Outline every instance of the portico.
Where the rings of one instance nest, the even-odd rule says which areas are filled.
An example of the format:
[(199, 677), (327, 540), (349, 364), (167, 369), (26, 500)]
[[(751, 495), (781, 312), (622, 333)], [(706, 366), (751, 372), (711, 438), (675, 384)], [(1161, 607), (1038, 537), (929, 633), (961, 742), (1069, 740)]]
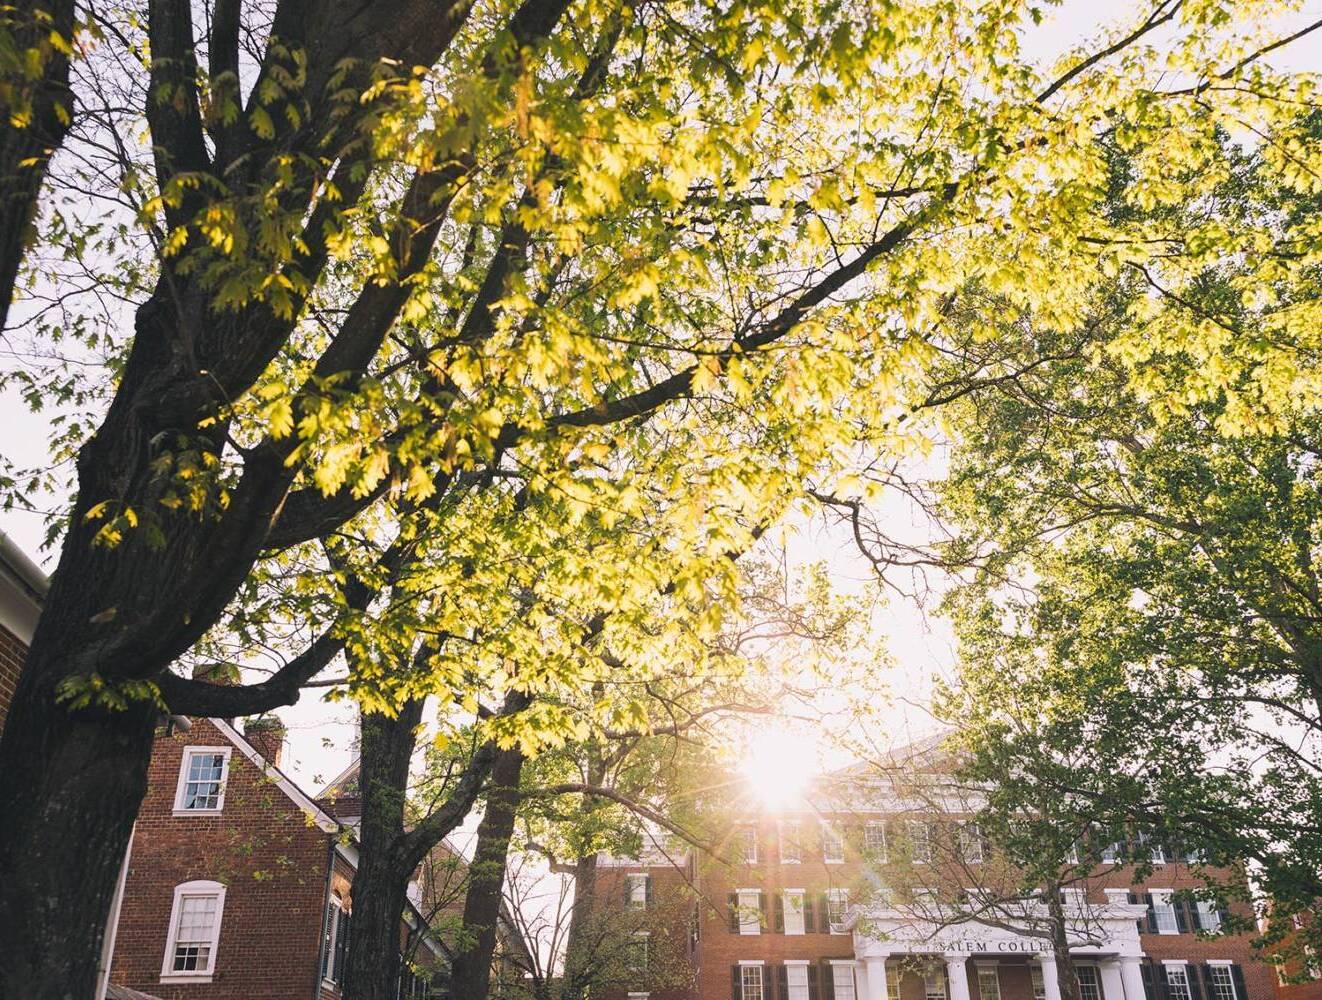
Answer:
[[(847, 924), (853, 935), (859, 1000), (900, 1000), (888, 993), (887, 962), (922, 955), (943, 966), (948, 1000), (973, 1000), (969, 964), (972, 960), (976, 973), (986, 976), (991, 969), (990, 986), (996, 982), (995, 972), (1001, 965), (1041, 969), (1039, 1000), (1061, 1000), (1055, 955), (1042, 935), (968, 921), (958, 923), (937, 911), (917, 920), (912, 912), (875, 906), (858, 908), (850, 913)], [(1111, 891), (1105, 904), (1073, 904), (1067, 909), (1071, 957), (1090, 971), (1087, 986), (1096, 988), (1082, 1000), (1146, 1000), (1141, 971), (1142, 952), (1136, 922), (1146, 912), (1143, 906), (1127, 903), (1124, 892)], [(1025, 911), (1024, 928), (1047, 916), (1044, 907), (1040, 912)], [(980, 991), (978, 1000), (990, 1000)]]

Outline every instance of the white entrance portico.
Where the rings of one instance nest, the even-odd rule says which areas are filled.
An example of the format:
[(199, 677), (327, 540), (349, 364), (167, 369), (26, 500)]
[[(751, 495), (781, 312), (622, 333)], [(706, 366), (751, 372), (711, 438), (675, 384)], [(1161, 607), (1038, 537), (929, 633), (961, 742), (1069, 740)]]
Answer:
[[(1055, 957), (1043, 936), (972, 922), (954, 923), (945, 919), (939, 910), (929, 919), (915, 919), (914, 914), (883, 906), (857, 907), (848, 913), (847, 925), (852, 932), (860, 1000), (899, 1000), (888, 996), (886, 960), (914, 955), (926, 955), (945, 964), (950, 1000), (971, 1000), (968, 959), (1036, 962), (1041, 966), (1045, 1000), (1060, 1000)], [(1125, 892), (1111, 890), (1106, 904), (1071, 903), (1067, 908), (1072, 957), (1097, 966), (1102, 1000), (1145, 1000), (1140, 968), (1142, 953), (1136, 922), (1146, 914), (1145, 906), (1127, 903)], [(1024, 924), (1046, 917), (1045, 906), (1036, 911), (1026, 909)]]

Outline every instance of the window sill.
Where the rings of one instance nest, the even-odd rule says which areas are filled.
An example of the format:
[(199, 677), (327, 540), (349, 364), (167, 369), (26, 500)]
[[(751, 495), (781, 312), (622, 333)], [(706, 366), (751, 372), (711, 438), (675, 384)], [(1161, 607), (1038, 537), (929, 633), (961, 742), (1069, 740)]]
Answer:
[(209, 817), (220, 816), (223, 812), (223, 808), (209, 809), (185, 809), (177, 807), (173, 809), (173, 817)]
[(162, 974), (160, 978), (160, 983), (165, 984), (179, 983), (180, 984), (188, 983), (203, 984), (211, 983), (214, 977), (214, 973), (191, 974), (183, 973), (171, 973), (167, 974)]

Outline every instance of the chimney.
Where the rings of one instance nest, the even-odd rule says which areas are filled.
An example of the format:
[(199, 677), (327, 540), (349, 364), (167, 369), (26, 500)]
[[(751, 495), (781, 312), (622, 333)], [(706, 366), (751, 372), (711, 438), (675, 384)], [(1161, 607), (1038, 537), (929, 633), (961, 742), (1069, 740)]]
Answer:
[(281, 757), (286, 731), (284, 723), (275, 715), (265, 715), (248, 719), (245, 723), (243, 735), (268, 763), (278, 767), (281, 761)]
[(192, 669), (192, 679), (218, 685), (233, 686), (240, 682), (240, 676), (238, 668), (234, 664), (218, 663), (198, 663)]

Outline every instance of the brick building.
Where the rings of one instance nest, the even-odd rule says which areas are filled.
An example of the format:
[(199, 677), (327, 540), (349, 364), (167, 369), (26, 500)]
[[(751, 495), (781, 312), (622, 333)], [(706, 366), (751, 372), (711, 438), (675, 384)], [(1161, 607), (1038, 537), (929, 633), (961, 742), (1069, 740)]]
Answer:
[[(914, 873), (943, 865), (941, 846), (959, 854), (961, 870), (975, 879), (986, 849), (975, 827), (933, 813), (896, 792), (892, 779), (870, 780), (855, 773), (824, 782), (797, 807), (772, 810), (749, 803), (716, 857), (685, 853), (664, 878), (685, 881), (693, 906), (687, 928), (694, 983), (688, 991), (656, 990), (644, 972), (628, 990), (613, 991), (614, 1000), (899, 1000), (1060, 1000), (1053, 952), (1028, 928), (1040, 926), (1045, 907), (1026, 901), (1024, 925), (951, 921), (955, 911), (935, 889), (895, 889)], [(1189, 894), (1201, 886), (1188, 858), (1154, 845), (1152, 873), (1135, 884), (1131, 867), (1108, 865), (1063, 892), (1082, 1000), (1274, 1000), (1277, 983), (1274, 970), (1252, 952), (1249, 935), (1221, 931), (1225, 913)], [(662, 879), (655, 862), (613, 862), (620, 878)], [(926, 768), (930, 746), (915, 748), (909, 767)]]
[[(352, 926), (351, 885), (358, 859), (352, 828), (359, 810), (353, 798), (314, 801), (279, 769), (285, 727), (271, 716), (248, 721), (242, 733), (229, 719), (163, 719), (149, 767), (148, 784), (108, 918), (103, 948), (100, 996), (139, 1000), (334, 1000), (341, 994), (347, 938)], [(44, 575), (0, 535), (0, 726), (47, 586)], [(420, 887), (411, 887), (409, 908), (401, 918), (400, 949), (407, 959), (398, 995), (409, 1000), (442, 996), (434, 971), (446, 965), (445, 949), (418, 907), (425, 902)], [(431, 872), (446, 869), (457, 881), (463, 874), (444, 847), (425, 863)], [(431, 899), (442, 904), (438, 880), (429, 877)]]

